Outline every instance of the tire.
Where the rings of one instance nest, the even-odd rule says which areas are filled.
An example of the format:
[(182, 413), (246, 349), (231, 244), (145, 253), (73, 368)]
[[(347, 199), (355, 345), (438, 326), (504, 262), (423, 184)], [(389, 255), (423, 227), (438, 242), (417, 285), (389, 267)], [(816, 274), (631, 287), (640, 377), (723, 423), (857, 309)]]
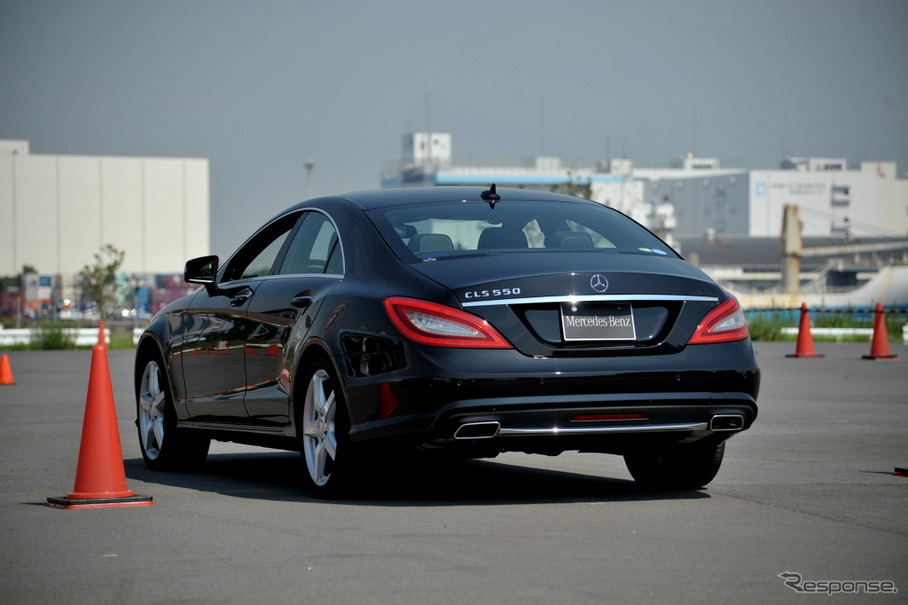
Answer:
[(720, 468), (724, 456), (725, 442), (716, 442), (675, 445), (660, 452), (641, 452), (629, 453), (624, 456), (626, 465), (636, 482), (646, 489), (661, 490), (695, 490), (703, 487), (713, 480)]
[(135, 386), (136, 390), (137, 410), (136, 422), (140, 447), (146, 466), (153, 470), (187, 470), (202, 464), (207, 456), (211, 439), (185, 430), (178, 429), (176, 425), (177, 420), (170, 389), (169, 380), (163, 365), (156, 355), (146, 355), (137, 366)]
[(305, 476), (308, 486), (316, 496), (332, 498), (346, 494), (353, 465), (353, 449), (348, 436), (349, 424), (345, 401), (336, 375), (329, 362), (317, 361), (310, 369), (307, 375), (303, 400), (298, 419), (300, 448), (305, 464)]

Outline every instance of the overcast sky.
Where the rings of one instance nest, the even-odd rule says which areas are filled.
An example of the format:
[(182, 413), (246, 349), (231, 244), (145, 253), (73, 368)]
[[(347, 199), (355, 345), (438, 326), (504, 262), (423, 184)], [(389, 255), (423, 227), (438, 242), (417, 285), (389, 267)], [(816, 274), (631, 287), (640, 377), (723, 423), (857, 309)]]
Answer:
[(201, 157), (210, 158), (212, 252), (226, 254), (270, 216), (307, 196), (306, 158), (314, 158), (311, 193), (318, 195), (378, 187), (382, 169), (399, 158), (402, 134), (427, 128), (452, 132), (455, 160), (503, 161), (547, 155), (590, 160), (627, 155), (640, 167), (662, 166), (688, 151), (746, 168), (776, 168), (785, 155), (846, 157), (853, 166), (864, 160), (897, 160), (900, 174), (908, 173), (908, 0), (713, 1), (521, 0), (332, 0), (0, 0), (0, 138), (30, 140), (32, 153)]

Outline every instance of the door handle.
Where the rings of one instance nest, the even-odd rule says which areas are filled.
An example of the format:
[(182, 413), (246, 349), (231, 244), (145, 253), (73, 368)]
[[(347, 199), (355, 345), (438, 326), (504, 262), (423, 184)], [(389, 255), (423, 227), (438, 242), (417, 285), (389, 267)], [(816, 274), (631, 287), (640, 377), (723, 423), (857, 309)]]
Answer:
[(245, 290), (237, 294), (232, 297), (230, 302), (231, 306), (236, 306), (236, 307), (244, 305), (249, 299), (252, 295), (252, 292), (249, 290)]
[(291, 299), (291, 305), (296, 308), (303, 309), (307, 308), (312, 302), (312, 296), (296, 296)]

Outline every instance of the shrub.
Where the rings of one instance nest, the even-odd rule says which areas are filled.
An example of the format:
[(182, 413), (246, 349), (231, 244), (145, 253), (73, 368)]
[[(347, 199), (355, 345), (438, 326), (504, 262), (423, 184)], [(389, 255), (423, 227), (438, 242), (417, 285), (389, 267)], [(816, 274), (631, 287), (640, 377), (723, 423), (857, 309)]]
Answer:
[(29, 348), (36, 350), (53, 350), (74, 349), (75, 345), (74, 338), (66, 332), (63, 325), (54, 323), (38, 325), (33, 332)]

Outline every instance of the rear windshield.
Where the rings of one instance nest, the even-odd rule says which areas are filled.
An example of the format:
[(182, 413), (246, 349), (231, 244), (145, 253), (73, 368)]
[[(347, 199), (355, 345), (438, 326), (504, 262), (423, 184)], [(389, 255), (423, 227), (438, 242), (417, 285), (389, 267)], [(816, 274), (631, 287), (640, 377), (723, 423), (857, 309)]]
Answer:
[(370, 211), (369, 216), (392, 248), (404, 261), (411, 262), (436, 261), (458, 256), (496, 254), (527, 254), (551, 252), (627, 253), (677, 257), (673, 250), (648, 231), (622, 214), (603, 205), (581, 202), (523, 202), (499, 201), (493, 209), (486, 202), (472, 201), (417, 204)]

